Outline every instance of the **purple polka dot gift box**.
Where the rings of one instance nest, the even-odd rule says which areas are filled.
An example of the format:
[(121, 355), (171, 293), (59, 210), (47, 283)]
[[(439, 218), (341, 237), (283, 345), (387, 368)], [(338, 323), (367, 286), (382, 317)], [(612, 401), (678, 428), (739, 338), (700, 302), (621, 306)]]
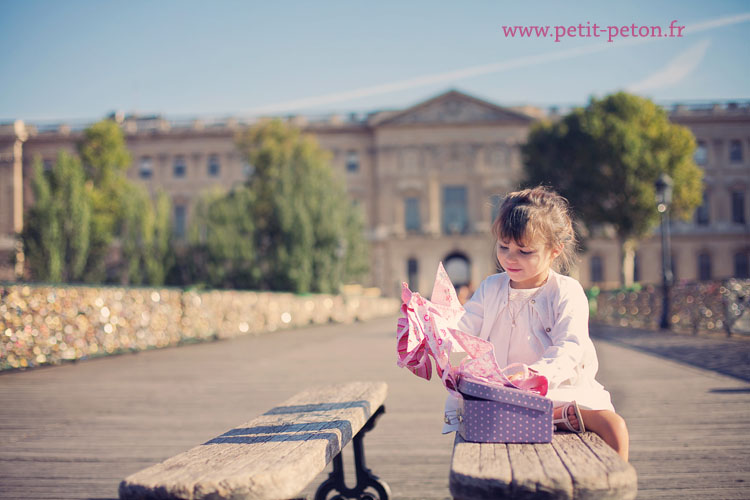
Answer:
[(460, 378), (457, 389), (463, 396), (458, 412), (460, 417), (459, 433), (466, 441), (496, 443), (550, 443), (553, 435), (553, 401), (548, 398), (514, 388), (490, 386)]

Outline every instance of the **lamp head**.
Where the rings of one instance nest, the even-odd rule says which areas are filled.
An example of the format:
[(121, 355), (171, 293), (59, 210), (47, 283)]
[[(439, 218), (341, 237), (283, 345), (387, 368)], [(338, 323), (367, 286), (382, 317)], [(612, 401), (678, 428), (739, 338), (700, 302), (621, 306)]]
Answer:
[(656, 193), (656, 198), (657, 208), (659, 212), (663, 212), (667, 210), (672, 200), (672, 192), (673, 182), (670, 176), (663, 172), (657, 179), (654, 184)]

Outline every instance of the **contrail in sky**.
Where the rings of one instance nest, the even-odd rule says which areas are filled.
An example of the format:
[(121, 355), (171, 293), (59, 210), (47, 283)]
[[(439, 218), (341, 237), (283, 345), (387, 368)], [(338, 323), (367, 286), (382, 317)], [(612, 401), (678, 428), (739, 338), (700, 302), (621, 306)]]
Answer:
[(460, 79), (501, 72), (505, 70), (565, 59), (598, 52), (609, 48), (600, 46), (578, 48), (543, 54), (512, 59), (506, 61), (477, 66), (405, 80), (347, 91), (300, 99), (261, 107), (250, 110), (251, 114), (275, 113), (335, 103), (365, 97), (384, 94), (397, 91), (421, 87), (433, 84), (454, 81)]
[(662, 88), (674, 85), (680, 82), (696, 69), (705, 57), (708, 48), (710, 44), (710, 40), (703, 40), (684, 51), (679, 54), (664, 67), (653, 73), (640, 81), (626, 87), (627, 91), (635, 93)]
[[(367, 97), (442, 83), (453, 82), (457, 80), (502, 72), (507, 70), (574, 58), (607, 50), (611, 48), (650, 42), (658, 39), (641, 37), (619, 40), (614, 43), (603, 42), (595, 45), (551, 52), (537, 55), (515, 58), (504, 61), (439, 73), (383, 84), (299, 99), (263, 106), (248, 110), (246, 114), (253, 115), (274, 114), (321, 106)], [(686, 27), (685, 35), (714, 29), (743, 22), (750, 21), (750, 12), (700, 22)]]

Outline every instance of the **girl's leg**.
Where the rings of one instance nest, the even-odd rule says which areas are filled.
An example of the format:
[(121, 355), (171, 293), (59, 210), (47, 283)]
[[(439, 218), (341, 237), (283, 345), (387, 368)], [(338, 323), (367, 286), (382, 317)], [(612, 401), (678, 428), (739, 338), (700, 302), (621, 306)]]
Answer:
[(591, 410), (581, 409), (581, 416), (583, 420), (585, 428), (597, 434), (610, 446), (626, 461), (628, 461), (629, 453), (629, 433), (624, 419), (613, 411), (607, 410)]
[[(609, 410), (592, 410), (580, 409), (581, 414), (586, 430), (596, 433), (626, 461), (628, 461), (629, 451), (629, 434), (624, 419), (614, 412)], [(574, 429), (580, 429), (579, 424), (573, 407), (569, 407), (568, 414), (568, 420)], [(554, 409), (554, 418), (557, 419), (561, 418), (562, 407), (558, 407)]]

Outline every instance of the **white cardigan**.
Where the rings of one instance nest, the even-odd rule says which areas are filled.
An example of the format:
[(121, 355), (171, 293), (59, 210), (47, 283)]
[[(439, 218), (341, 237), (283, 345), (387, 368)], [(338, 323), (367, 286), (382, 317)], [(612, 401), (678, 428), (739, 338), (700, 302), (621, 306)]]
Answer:
[[(609, 394), (595, 379), (598, 368), (598, 359), (588, 331), (589, 305), (583, 289), (578, 281), (550, 270), (547, 282), (528, 305), (531, 309), (531, 331), (539, 342), (535, 343), (539, 359), (528, 366), (548, 378), (549, 384), (548, 396), (558, 406), (565, 402), (575, 400), (584, 408), (614, 410)], [(485, 279), (471, 298), (464, 306), (465, 312), (458, 322), (458, 330), (477, 335), (484, 340), (489, 340), (498, 315), (508, 306), (509, 278), (506, 273), (498, 273)], [(455, 409), (458, 402), (450, 395), (446, 405), (446, 411)], [(456, 430), (457, 426), (446, 425), (444, 432)]]

